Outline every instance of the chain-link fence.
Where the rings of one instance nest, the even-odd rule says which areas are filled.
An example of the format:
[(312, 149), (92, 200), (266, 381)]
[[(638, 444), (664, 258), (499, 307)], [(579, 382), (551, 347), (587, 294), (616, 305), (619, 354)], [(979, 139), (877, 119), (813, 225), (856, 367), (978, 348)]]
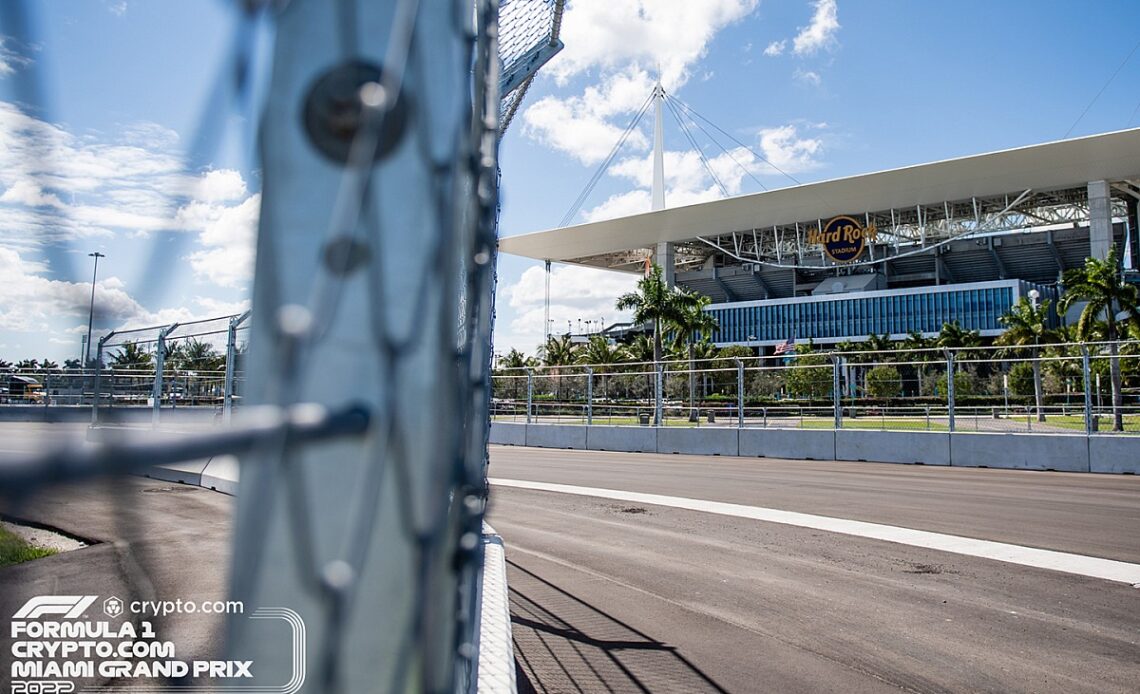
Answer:
[(738, 357), (653, 363), (542, 366), (496, 370), (492, 414), (494, 421), (576, 424), (749, 427), (813, 429), (847, 429), (1078, 434), (1095, 433), (1140, 433), (1140, 342), (1029, 345), (1025, 346), (837, 352), (816, 351), (775, 357)]

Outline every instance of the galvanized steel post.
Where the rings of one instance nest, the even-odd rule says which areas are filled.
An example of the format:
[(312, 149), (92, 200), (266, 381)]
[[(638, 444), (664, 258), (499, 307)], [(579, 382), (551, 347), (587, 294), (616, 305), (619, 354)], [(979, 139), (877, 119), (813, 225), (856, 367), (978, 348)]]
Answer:
[(526, 419), (526, 423), (530, 424), (532, 419), (533, 397), (533, 370), (527, 367), (527, 398)]
[(1091, 378), (1090, 357), (1087, 345), (1081, 344), (1084, 399), (1084, 420), (1086, 435), (1093, 433), (1093, 422), (1091, 389)]
[(592, 367), (586, 367), (587, 375), (586, 411), (586, 422), (587, 426), (592, 425), (592, 410), (593, 388), (593, 371)]
[(101, 381), (101, 375), (104, 344), (116, 333), (112, 331), (98, 340), (93, 388), (92, 417), (91, 424), (94, 425), (98, 423), (98, 416)]
[(160, 410), (163, 387), (163, 377), (165, 357), (165, 342), (170, 333), (180, 325), (176, 323), (159, 331), (155, 359), (155, 373), (153, 387), (152, 425), (157, 425), (160, 421)]
[(948, 428), (950, 432), (955, 431), (955, 409), (954, 364), (954, 353), (950, 350), (945, 350), (947, 362), (947, 391), (948, 413)]
[(832, 392), (834, 423), (834, 429), (842, 429), (842, 411), (840, 387), (840, 361), (838, 355), (832, 353), (833, 373), (833, 385)]
[(744, 366), (743, 361), (739, 358), (733, 358), (737, 368), (737, 418), (738, 428), (744, 428)]
[(224, 385), (223, 410), (223, 421), (229, 423), (232, 416), (232, 403), (234, 392), (235, 366), (236, 356), (236, 336), (238, 327), (251, 315), (251, 310), (230, 319), (227, 336), (227, 346)]
[(656, 362), (654, 363), (655, 375), (655, 396), (654, 419), (654, 426), (661, 426), (663, 421), (663, 378), (664, 364)]

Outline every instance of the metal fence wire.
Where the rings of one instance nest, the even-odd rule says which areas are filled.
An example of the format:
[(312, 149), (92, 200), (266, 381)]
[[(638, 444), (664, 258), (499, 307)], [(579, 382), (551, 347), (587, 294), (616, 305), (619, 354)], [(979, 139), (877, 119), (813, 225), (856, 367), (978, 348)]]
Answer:
[[(493, 376), (493, 420), (577, 424), (852, 429), (1078, 434), (1140, 433), (1140, 342), (1051, 344), (1037, 348), (982, 347), (861, 352), (816, 351), (789, 356), (745, 357), (635, 364), (581, 364), (497, 370)], [(1119, 387), (1113, 388), (1113, 362), (1119, 364)]]

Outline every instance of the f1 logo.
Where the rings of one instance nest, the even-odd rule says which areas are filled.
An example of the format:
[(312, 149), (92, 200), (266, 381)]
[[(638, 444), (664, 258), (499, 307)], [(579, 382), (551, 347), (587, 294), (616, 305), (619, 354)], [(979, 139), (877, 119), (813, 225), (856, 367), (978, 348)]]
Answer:
[(13, 619), (35, 619), (45, 615), (62, 615), (68, 619), (73, 619), (82, 615), (92, 603), (97, 600), (97, 596), (38, 596), (30, 599), (14, 614)]

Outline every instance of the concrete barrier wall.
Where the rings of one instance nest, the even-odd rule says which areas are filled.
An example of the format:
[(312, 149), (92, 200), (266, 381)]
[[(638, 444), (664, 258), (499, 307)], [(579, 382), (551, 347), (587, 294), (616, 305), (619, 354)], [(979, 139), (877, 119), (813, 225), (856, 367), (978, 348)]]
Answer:
[(1089, 449), (1090, 471), (1101, 473), (1123, 473), (1140, 474), (1140, 444), (1135, 436), (1107, 435), (1095, 435), (1088, 438)]
[(834, 432), (830, 430), (766, 429), (741, 429), (739, 433), (739, 455), (746, 457), (771, 457), (793, 459), (835, 460), (835, 439)]
[(587, 436), (586, 427), (570, 425), (542, 424), (524, 425), (525, 437), (525, 445), (535, 447), (571, 449), (585, 449), (587, 445)]
[(950, 434), (934, 432), (902, 432), (863, 430), (837, 430), (835, 434), (835, 459), (842, 460), (895, 463), (916, 463), (947, 466), (951, 464)]
[(166, 481), (201, 486), (202, 474), (209, 462), (209, 458), (201, 460), (167, 464), (149, 469), (146, 473), (146, 477)]
[(732, 428), (680, 428), (660, 427), (657, 432), (657, 453), (671, 453), (739, 456), (739, 430)]
[(212, 458), (206, 466), (202, 473), (200, 486), (231, 495), (236, 495), (239, 481), (239, 461), (235, 456), (223, 455)]
[(627, 426), (592, 426), (587, 428), (587, 449), (592, 450), (627, 452), (658, 452), (657, 443), (658, 429), (651, 427)]
[(526, 423), (502, 422), (492, 422), (490, 426), (489, 443), (504, 445), (511, 445), (526, 446)]
[(1087, 472), (1090, 468), (1089, 438), (1081, 435), (987, 433), (956, 433), (950, 434), (951, 464), (955, 466)]

